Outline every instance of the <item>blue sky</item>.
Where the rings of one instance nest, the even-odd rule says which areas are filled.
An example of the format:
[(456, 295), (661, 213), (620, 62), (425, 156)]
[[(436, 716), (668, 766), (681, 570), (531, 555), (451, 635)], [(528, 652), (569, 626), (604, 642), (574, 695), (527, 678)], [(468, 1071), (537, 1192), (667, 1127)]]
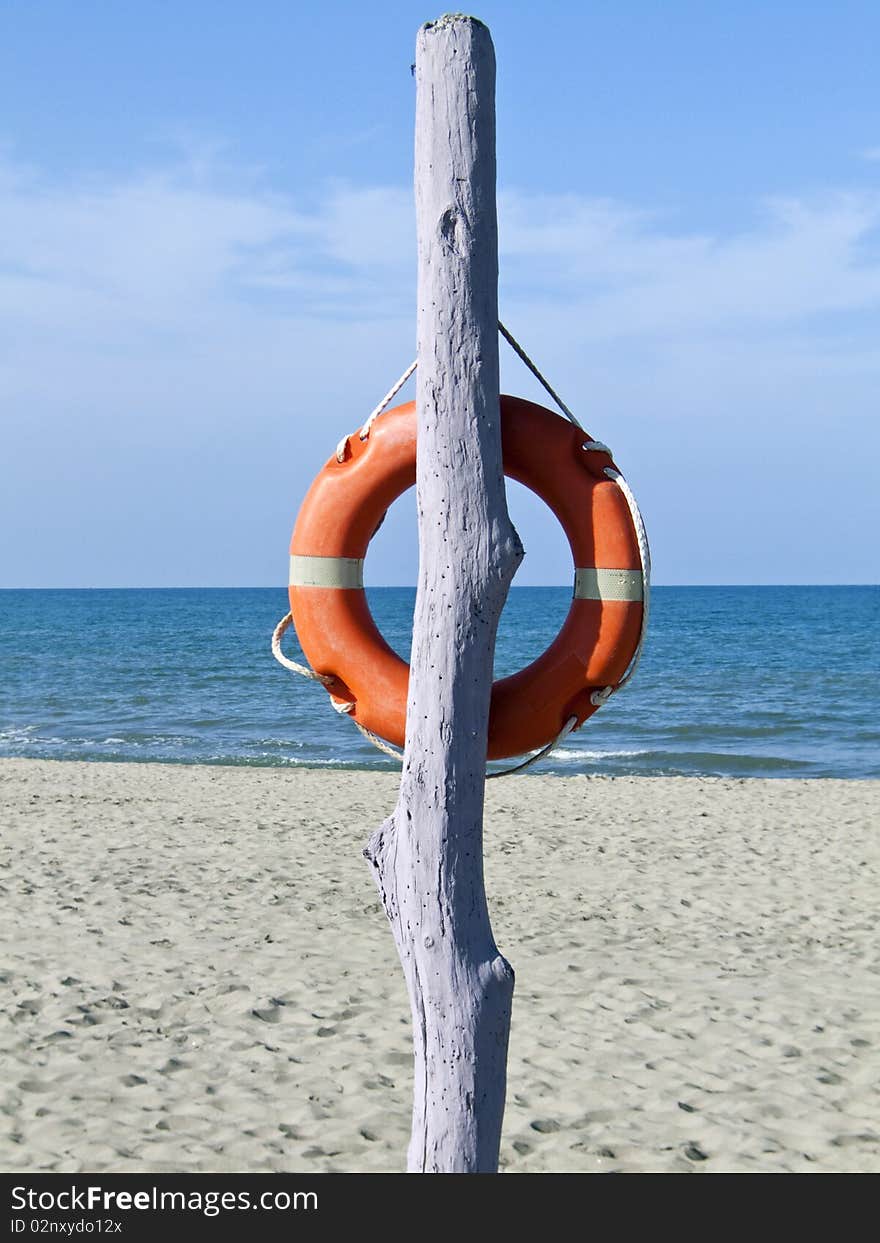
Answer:
[[(441, 13), (416, 4), (178, 3), (0, 3), (0, 586), (283, 585), (290, 528), (304, 490), (341, 435), (357, 426), (414, 353), (415, 260), (412, 207), (413, 45), (418, 24)], [(880, 14), (877, 3), (551, 3), (485, 3), (476, 12), (491, 28), (499, 61), (498, 124), (502, 315), (594, 435), (610, 443), (645, 509), (659, 583), (879, 581), (880, 106), (875, 74)], [(569, 582), (570, 558), (552, 519), (516, 487), (510, 501), (528, 551), (517, 583)], [(401, 501), (367, 558), (370, 583), (415, 581), (414, 506)], [(533, 380), (504, 352), (503, 388), (539, 399)]]

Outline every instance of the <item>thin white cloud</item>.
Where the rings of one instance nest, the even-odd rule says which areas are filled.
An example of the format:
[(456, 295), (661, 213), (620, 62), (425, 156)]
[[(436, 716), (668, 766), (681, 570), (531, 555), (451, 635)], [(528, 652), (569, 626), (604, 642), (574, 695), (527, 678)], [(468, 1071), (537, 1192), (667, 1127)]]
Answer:
[[(53, 392), (99, 393), (148, 383), (232, 393), (307, 375), (311, 386), (330, 373), (339, 385), (352, 371), (338, 366), (339, 339), (379, 360), (378, 340), (401, 364), (414, 337), (415, 259), (412, 195), (406, 188), (333, 186), (298, 196), (275, 194), (247, 173), (237, 185), (228, 167), (210, 175), (210, 154), (169, 170), (59, 184), (7, 159), (0, 162), (0, 318), (13, 348), (0, 368), (0, 392), (6, 399)], [(735, 382), (747, 357), (758, 370), (790, 368), (793, 378), (814, 358), (831, 368), (858, 368), (874, 350), (880, 295), (880, 194), (846, 193), (768, 201), (750, 227), (736, 232), (673, 230), (663, 218), (615, 201), (507, 190), (500, 195), (502, 308), (512, 327), (579, 383), (575, 354), (595, 369), (597, 356), (626, 350), (645, 372), (664, 376), (670, 392), (687, 380), (686, 351), (700, 355), (702, 372), (716, 385), (727, 371)]]
[(880, 263), (871, 237), (880, 225), (880, 195), (833, 194), (819, 200), (772, 200), (764, 205), (760, 221), (750, 230), (725, 236), (670, 235), (653, 219), (614, 204), (545, 197), (534, 203), (527, 195), (504, 195), (503, 250), (514, 260), (505, 277), (511, 295), (522, 302), (572, 300), (582, 336), (594, 339), (716, 331), (766, 331), (768, 322), (790, 327), (810, 317), (844, 311), (856, 312), (880, 306)]
[[(107, 316), (115, 323), (188, 322), (203, 315), (212, 323), (220, 307), (251, 306), (260, 291), (290, 292), (288, 302), (274, 298), (262, 306), (264, 315), (315, 312), (371, 318), (414, 301), (414, 235), (411, 192), (397, 187), (330, 187), (315, 207), (302, 202), (249, 185), (239, 189), (211, 183), (201, 158), (197, 177), (191, 166), (112, 181), (54, 185), (9, 162), (0, 164), (0, 310), (52, 322), (81, 308), (79, 332)], [(823, 198), (770, 200), (752, 229), (729, 234), (674, 232), (663, 220), (625, 204), (575, 196), (530, 194), (513, 190), (500, 195), (502, 275), (508, 293), (520, 302), (577, 304), (600, 335), (664, 331), (677, 325), (738, 320), (791, 322), (810, 315), (870, 308), (880, 300), (880, 261), (870, 241), (880, 226), (880, 194), (829, 194)]]
[[(237, 174), (200, 149), (175, 166), (123, 177), (53, 181), (9, 158), (0, 159), (0, 405), (8, 467), (0, 488), (0, 525), (10, 530), (28, 513), (4, 582), (52, 581), (60, 531), (73, 551), (63, 582), (131, 583), (130, 546), (152, 550), (135, 582), (271, 582), (289, 507), (343, 432), (355, 428), (413, 355), (415, 331), (415, 250), (411, 191), (399, 186), (303, 188), (301, 195), (276, 193), (253, 171)], [(691, 503), (654, 465), (683, 459), (717, 510), (732, 514), (741, 496), (766, 493), (761, 450), (744, 455), (731, 439), (744, 431), (751, 445), (776, 435), (773, 506), (804, 508), (803, 476), (788, 465), (790, 444), (827, 443), (827, 428), (867, 429), (846, 446), (851, 472), (876, 459), (869, 429), (880, 372), (876, 343), (880, 305), (880, 194), (831, 192), (757, 204), (754, 221), (738, 230), (674, 228), (664, 216), (611, 200), (507, 190), (500, 195), (502, 316), (597, 435), (615, 445), (653, 511), (663, 517), (657, 547), (679, 549), (679, 579), (692, 574)], [(830, 526), (820, 490), (802, 528), (827, 556), (862, 529), (848, 479)], [(736, 561), (739, 517), (732, 516), (709, 575)], [(518, 362), (505, 350), (508, 390), (541, 396)], [(788, 567), (782, 540), (775, 574), (781, 579), (810, 573)], [(394, 553), (380, 568), (378, 581), (400, 581)], [(166, 542), (156, 535), (170, 505)], [(862, 561), (875, 556), (865, 534)]]

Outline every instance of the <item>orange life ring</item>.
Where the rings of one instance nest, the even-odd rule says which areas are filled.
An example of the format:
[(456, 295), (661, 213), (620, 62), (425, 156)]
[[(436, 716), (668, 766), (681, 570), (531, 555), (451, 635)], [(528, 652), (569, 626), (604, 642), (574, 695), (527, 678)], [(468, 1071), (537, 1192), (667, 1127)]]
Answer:
[[(504, 473), (537, 493), (555, 513), (568, 537), (576, 569), (574, 599), (561, 631), (536, 662), (492, 685), (487, 759), (500, 759), (545, 746), (559, 734), (568, 719), (576, 716), (578, 727), (597, 709), (592, 693), (620, 682), (638, 648), (642, 625), (643, 577), (637, 534), (625, 496), (604, 470), (613, 464), (608, 452), (584, 451), (584, 433), (545, 407), (507, 395), (501, 398)], [(404, 742), (409, 666), (385, 642), (371, 615), (363, 586), (363, 563), (369, 544), (390, 504), (416, 482), (416, 427), (415, 402), (389, 410), (373, 424), (368, 439), (350, 436), (340, 460), (331, 457), (312, 483), (297, 518), (290, 547), (290, 609), (302, 650), (315, 672), (333, 677), (326, 687), (337, 704), (354, 704), (349, 713), (365, 728), (400, 747)]]

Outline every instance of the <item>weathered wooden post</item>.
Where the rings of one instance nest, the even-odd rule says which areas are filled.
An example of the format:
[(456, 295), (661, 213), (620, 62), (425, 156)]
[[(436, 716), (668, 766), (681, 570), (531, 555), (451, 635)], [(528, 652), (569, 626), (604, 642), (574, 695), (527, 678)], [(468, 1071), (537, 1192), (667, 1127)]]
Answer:
[(506, 1066), (514, 974), (494, 943), (484, 890), (482, 842), (487, 727), (497, 623), (522, 550), (507, 511), (501, 456), (498, 345), (494, 50), (488, 29), (473, 17), (449, 15), (422, 27), (417, 36), (415, 178), (418, 244), (417, 494), (420, 554), (402, 781), (396, 809), (366, 847), (406, 974), (413, 1015), (415, 1088), (408, 1167), (411, 1172), (495, 1172), (497, 1168), (506, 1083)]

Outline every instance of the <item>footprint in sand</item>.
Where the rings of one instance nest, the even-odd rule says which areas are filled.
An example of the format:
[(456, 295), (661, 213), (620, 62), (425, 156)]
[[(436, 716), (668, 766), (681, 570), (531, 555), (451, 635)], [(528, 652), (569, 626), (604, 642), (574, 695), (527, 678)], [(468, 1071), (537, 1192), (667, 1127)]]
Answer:
[(554, 1133), (560, 1130), (560, 1123), (554, 1119), (539, 1119), (531, 1122), (530, 1125), (534, 1131), (544, 1134)]

